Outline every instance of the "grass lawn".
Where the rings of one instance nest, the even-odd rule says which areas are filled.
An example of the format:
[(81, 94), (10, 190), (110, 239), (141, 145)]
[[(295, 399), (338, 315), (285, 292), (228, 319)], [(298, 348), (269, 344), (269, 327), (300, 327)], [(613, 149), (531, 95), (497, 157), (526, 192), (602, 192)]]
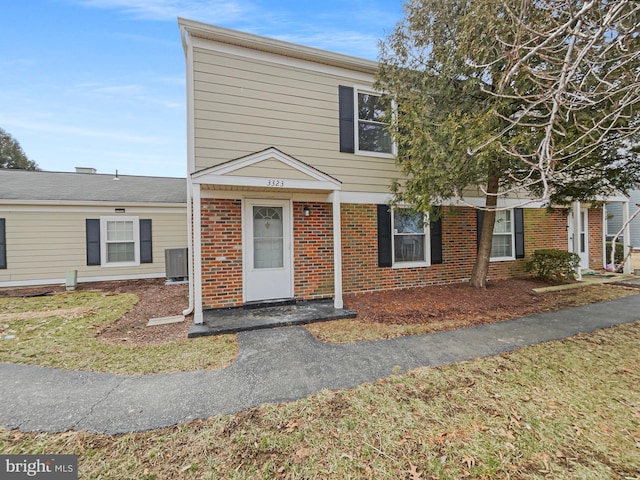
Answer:
[(230, 365), (237, 353), (237, 342), (235, 336), (229, 335), (191, 340), (187, 339), (142, 347), (107, 344), (96, 339), (95, 332), (99, 327), (118, 319), (136, 303), (138, 297), (127, 294), (108, 294), (97, 292), (70, 292), (47, 296), (27, 298), (0, 298), (0, 361), (69, 369), (75, 369), (124, 374), (138, 374), (221, 368)]
[(323, 392), (300, 401), (259, 407), (234, 415), (221, 416), (144, 433), (112, 436), (82, 432), (54, 434), (28, 434), (0, 429), (0, 452), (9, 453), (79, 454), (79, 478), (194, 479), (423, 479), (640, 479), (640, 321), (590, 334), (528, 347), (507, 354), (436, 368), (423, 368), (348, 390)]

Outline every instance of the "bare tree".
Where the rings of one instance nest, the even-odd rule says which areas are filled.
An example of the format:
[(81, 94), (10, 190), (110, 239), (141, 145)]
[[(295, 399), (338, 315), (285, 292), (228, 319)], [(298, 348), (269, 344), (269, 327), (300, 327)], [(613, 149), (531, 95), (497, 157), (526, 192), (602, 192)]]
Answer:
[[(514, 36), (497, 38), (508, 60), (504, 73), (495, 90), (483, 89), (487, 94), (520, 102), (520, 108), (508, 116), (497, 113), (505, 123), (505, 127), (483, 143), (469, 148), (472, 154), (496, 141), (504, 153), (514, 157), (529, 168), (523, 172), (510, 172), (519, 188), (523, 187), (538, 194), (530, 201), (545, 201), (563, 192), (560, 186), (576, 181), (596, 184), (600, 191), (588, 192), (606, 194), (620, 186), (614, 181), (608, 184), (602, 170), (584, 171), (584, 160), (613, 148), (616, 158), (606, 166), (613, 170), (623, 165), (628, 153), (628, 141), (639, 132), (640, 78), (640, 2), (624, 0), (597, 0), (581, 1), (559, 0), (524, 1), (511, 8), (512, 2), (502, 1), (503, 9), (516, 27)], [(515, 139), (525, 129), (537, 132), (534, 143), (527, 149), (518, 148)], [(625, 166), (637, 170), (637, 157), (634, 164)], [(492, 66), (486, 64), (476, 66), (484, 70)]]

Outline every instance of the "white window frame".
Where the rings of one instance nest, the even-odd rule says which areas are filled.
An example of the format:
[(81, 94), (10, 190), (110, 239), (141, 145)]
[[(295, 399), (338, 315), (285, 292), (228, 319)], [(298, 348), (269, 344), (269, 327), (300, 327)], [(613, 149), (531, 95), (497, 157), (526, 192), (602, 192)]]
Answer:
[[(101, 267), (123, 267), (140, 266), (140, 244), (139, 217), (135, 216), (102, 216), (100, 219), (100, 237), (101, 259)], [(107, 262), (107, 224), (112, 221), (121, 221), (132, 222), (133, 226), (134, 257), (134, 261), (126, 262)]]
[[(410, 268), (430, 266), (431, 262), (430, 230), (428, 216), (424, 215), (423, 221), (424, 243), (424, 253), (425, 259), (421, 261), (404, 262), (396, 261), (395, 254), (395, 247), (396, 235), (400, 236), (404, 234), (395, 232), (395, 214), (396, 210), (401, 210), (406, 209), (401, 206), (400, 207), (391, 209), (391, 240), (392, 262), (392, 268)], [(409, 236), (414, 234), (405, 234)]]
[(354, 155), (369, 156), (381, 158), (394, 158), (397, 153), (396, 143), (392, 140), (392, 146), (391, 153), (370, 151), (366, 150), (361, 150), (359, 146), (360, 141), (359, 136), (359, 127), (360, 121), (358, 104), (359, 106), (359, 94), (364, 94), (377, 96), (379, 97), (383, 95), (380, 92), (376, 91), (369, 87), (354, 85), (354, 92)]
[[(492, 242), (492, 250), (494, 245), (495, 237), (498, 236), (505, 236), (509, 235), (511, 240), (511, 256), (490, 257), (490, 261), (502, 261), (515, 260), (515, 214), (514, 209), (508, 209), (506, 210), (500, 210), (496, 211), (496, 221), (494, 224), (494, 228)], [(510, 220), (510, 225), (511, 225), (509, 233), (496, 233), (495, 229), (498, 223), (497, 214), (502, 211), (509, 212)]]

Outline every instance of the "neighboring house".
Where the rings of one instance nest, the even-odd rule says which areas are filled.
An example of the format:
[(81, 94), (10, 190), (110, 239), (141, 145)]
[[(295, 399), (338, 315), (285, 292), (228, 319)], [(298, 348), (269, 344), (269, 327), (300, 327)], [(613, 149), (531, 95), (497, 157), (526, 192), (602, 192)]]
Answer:
[[(608, 240), (612, 239), (620, 230), (624, 223), (623, 219), (625, 214), (624, 211), (625, 205), (619, 202), (606, 204), (606, 232)], [(635, 249), (640, 249), (640, 216), (636, 216), (631, 222), (629, 227), (630, 233), (629, 241), (631, 246)], [(634, 190), (628, 193), (630, 217), (639, 208), (640, 202), (640, 190)], [(622, 234), (618, 239), (619, 243), (623, 241)]]
[[(476, 258), (479, 215), (474, 208), (454, 204), (444, 205), (441, 220), (424, 223), (422, 217), (401, 208), (389, 209), (391, 179), (399, 177), (394, 160), (395, 149), (380, 119), (379, 94), (372, 88), (378, 63), (186, 20), (179, 19), (187, 66), (188, 206), (193, 215), (193, 283), (194, 323), (202, 323), (204, 310), (286, 299), (333, 298), (335, 307), (342, 307), (342, 294), (467, 281)], [(579, 250), (585, 267), (602, 268), (602, 211), (581, 206), (548, 209), (534, 203), (518, 209), (524, 199), (512, 198), (503, 201), (495, 227), (490, 278), (502, 278), (524, 274), (526, 257), (541, 247)], [(479, 195), (469, 200), (481, 206), (485, 200)]]
[(186, 179), (96, 174), (94, 169), (77, 169), (80, 173), (41, 172), (0, 169), (0, 287), (64, 283), (68, 271), (77, 271), (77, 282), (165, 277), (165, 249), (187, 247)]

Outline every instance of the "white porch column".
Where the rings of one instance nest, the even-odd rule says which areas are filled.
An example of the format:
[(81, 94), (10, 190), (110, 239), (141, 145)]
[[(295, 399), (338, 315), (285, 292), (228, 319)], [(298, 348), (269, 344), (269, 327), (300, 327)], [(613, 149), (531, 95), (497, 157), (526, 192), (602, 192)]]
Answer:
[(341, 240), (341, 215), (340, 206), (341, 208), (340, 194), (340, 190), (334, 190), (332, 195), (333, 209), (333, 248), (334, 258), (334, 308), (340, 309), (343, 308), (343, 301), (342, 266), (341, 249), (342, 251)]
[[(574, 233), (573, 238), (573, 252), (580, 255), (581, 247), (581, 241), (580, 243), (581, 235), (581, 204), (578, 200), (573, 203), (573, 229)], [(581, 266), (579, 265), (576, 271), (576, 280), (582, 280), (581, 270)]]
[(623, 234), (623, 243), (624, 247), (623, 251), (626, 258), (624, 262), (623, 273), (628, 274), (632, 274), (631, 257), (627, 255), (632, 247), (631, 242), (631, 237), (629, 221), (629, 200), (623, 202), (622, 209), (622, 215), (623, 225), (626, 225)]
[(200, 184), (194, 184), (193, 193), (193, 224), (194, 266), (193, 285), (194, 293), (194, 324), (202, 324), (204, 320), (203, 318), (202, 299), (202, 255), (201, 248), (202, 244), (201, 239), (202, 232), (201, 211), (201, 188)]

